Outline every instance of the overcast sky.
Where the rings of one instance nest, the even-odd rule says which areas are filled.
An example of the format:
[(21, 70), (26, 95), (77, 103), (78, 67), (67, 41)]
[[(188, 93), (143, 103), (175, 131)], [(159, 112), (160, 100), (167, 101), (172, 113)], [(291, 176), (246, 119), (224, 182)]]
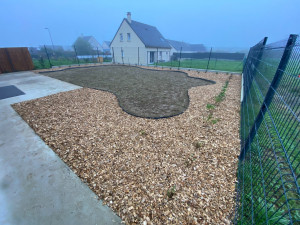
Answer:
[(54, 45), (72, 45), (77, 37), (82, 34), (94, 36), (100, 43), (112, 40), (122, 20), (129, 10), (132, 14), (132, 20), (156, 26), (165, 38), (216, 47), (248, 47), (254, 45), (265, 36), (269, 36), (269, 41), (275, 41), (283, 39), (292, 33), (300, 34), (300, 0), (146, 0), (104, 0), (25, 0), (0, 0), (0, 47), (38, 46), (43, 44), (50, 45), (51, 43), (48, 31), (43, 28), (47, 27), (51, 30)]

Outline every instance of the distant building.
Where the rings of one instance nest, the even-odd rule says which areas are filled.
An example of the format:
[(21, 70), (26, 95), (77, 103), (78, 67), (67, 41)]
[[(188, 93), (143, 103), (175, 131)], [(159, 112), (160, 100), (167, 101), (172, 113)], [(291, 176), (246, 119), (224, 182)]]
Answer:
[(88, 41), (92, 47), (94, 49), (92, 50), (97, 50), (103, 52), (103, 49), (100, 43), (92, 36), (83, 36), (82, 34), (81, 38), (84, 40)]
[(127, 18), (124, 18), (112, 41), (110, 45), (112, 56), (116, 63), (144, 64), (149, 64), (153, 63), (157, 61), (169, 61), (171, 48), (168, 41), (163, 37), (156, 27), (145, 24), (135, 21), (131, 19), (131, 14), (129, 11), (127, 14)]
[(44, 45), (44, 46), (40, 46), (40, 49), (43, 49), (45, 46), (47, 48), (47, 50), (51, 49), (49, 50), (59, 51), (63, 51), (63, 46), (57, 45)]
[(106, 53), (110, 53), (110, 46), (111, 42), (109, 41), (104, 41), (102, 45), (103, 52)]
[(169, 43), (172, 48), (171, 51), (171, 55), (173, 55), (173, 53), (179, 53), (181, 51), (183, 53), (193, 53), (206, 52), (206, 49), (204, 45), (202, 44), (191, 44), (184, 42), (176, 41), (172, 40), (168, 40)]
[(74, 47), (72, 46), (63, 46), (64, 51), (74, 51)]

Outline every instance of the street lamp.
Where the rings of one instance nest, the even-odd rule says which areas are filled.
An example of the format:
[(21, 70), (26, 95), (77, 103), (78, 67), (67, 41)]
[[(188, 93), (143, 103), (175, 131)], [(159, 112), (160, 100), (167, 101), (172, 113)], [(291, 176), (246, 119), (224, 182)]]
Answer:
[(53, 54), (54, 52), (54, 46), (52, 38), (50, 31), (50, 29), (48, 28), (43, 28), (47, 30), (48, 30), (51, 41), (53, 50)]

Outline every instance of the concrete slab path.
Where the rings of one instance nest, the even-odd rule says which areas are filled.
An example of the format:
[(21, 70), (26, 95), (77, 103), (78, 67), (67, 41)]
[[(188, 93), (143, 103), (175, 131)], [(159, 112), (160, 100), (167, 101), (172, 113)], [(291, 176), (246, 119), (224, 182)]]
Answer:
[(121, 220), (109, 207), (103, 206), (96, 196), (69, 168), (34, 132), (27, 124), (13, 109), (10, 105), (14, 103), (46, 96), (60, 92), (76, 89), (80, 87), (44, 76), (28, 72), (20, 72), (0, 75), (0, 87), (14, 85), (26, 94), (1, 100), (0, 101), (0, 225), (59, 225), (120, 224)]

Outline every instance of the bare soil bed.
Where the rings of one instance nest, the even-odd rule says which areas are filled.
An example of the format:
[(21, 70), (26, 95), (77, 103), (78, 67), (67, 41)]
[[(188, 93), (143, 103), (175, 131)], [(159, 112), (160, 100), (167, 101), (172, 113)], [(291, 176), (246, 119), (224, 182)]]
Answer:
[[(231, 76), (223, 74), (188, 72), (190, 76), (214, 80), (216, 84), (191, 88), (189, 92), (190, 104), (187, 110), (178, 116), (159, 120), (134, 117), (124, 112), (119, 106), (116, 96), (111, 93), (87, 88), (61, 93), (30, 101), (16, 104), (12, 106), (34, 130), (91, 189), (128, 224), (228, 224), (234, 211), (234, 204), (236, 173), (239, 151), (239, 140), (240, 76), (236, 75)], [(208, 108), (206, 104), (213, 104), (216, 96), (220, 93), (226, 81), (229, 81), (224, 100), (217, 104), (213, 108)]]
[(212, 81), (187, 76), (185, 72), (156, 70), (146, 69), (132, 66), (112, 65), (105, 66), (71, 69), (70, 69), (42, 74), (84, 87), (107, 91), (114, 93), (118, 99), (121, 107), (128, 113), (136, 116), (150, 118), (159, 118), (168, 117), (180, 114), (187, 109), (189, 104), (188, 89), (192, 87), (207, 85), (215, 83)]

